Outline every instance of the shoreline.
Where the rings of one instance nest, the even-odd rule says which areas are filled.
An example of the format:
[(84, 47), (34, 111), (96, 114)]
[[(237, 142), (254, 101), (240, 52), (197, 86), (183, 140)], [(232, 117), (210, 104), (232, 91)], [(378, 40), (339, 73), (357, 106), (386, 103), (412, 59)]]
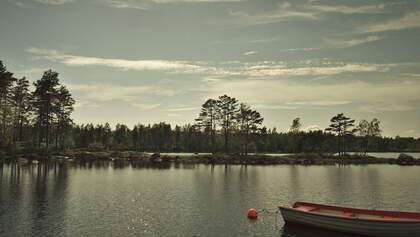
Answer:
[(341, 157), (331, 154), (307, 153), (288, 154), (276, 156), (269, 154), (250, 154), (246, 156), (244, 154), (234, 153), (229, 154), (221, 153), (209, 154), (211, 153), (190, 153), (186, 155), (185, 153), (153, 153), (130, 151), (98, 151), (94, 152), (88, 151), (68, 151), (52, 153), (47, 156), (36, 153), (32, 153), (1, 157), (0, 163), (18, 162), (20, 163), (37, 164), (41, 162), (55, 161), (66, 162), (82, 162), (105, 161), (112, 161), (116, 162), (123, 161), (148, 164), (164, 164), (169, 163), (192, 164), (255, 165), (348, 165), (352, 164), (356, 165), (371, 164), (408, 165), (420, 165), (420, 159), (416, 159), (403, 153), (400, 154), (399, 158), (380, 158), (356, 154), (346, 154)]

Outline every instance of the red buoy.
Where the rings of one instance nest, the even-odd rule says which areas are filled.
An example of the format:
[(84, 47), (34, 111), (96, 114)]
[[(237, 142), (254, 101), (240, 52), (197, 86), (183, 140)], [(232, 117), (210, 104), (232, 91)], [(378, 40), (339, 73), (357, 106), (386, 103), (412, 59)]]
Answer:
[(248, 218), (252, 219), (256, 219), (258, 216), (258, 212), (254, 209), (249, 209), (248, 212)]

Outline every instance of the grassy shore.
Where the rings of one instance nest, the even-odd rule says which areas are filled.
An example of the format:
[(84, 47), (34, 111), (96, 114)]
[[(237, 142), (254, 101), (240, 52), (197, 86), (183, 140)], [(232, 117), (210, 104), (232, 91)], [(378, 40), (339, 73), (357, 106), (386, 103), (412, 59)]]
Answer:
[(18, 161), (26, 163), (36, 163), (48, 160), (56, 160), (73, 162), (76, 161), (84, 162), (97, 161), (125, 161), (156, 164), (173, 162), (177, 163), (192, 164), (222, 164), (245, 165), (275, 165), (280, 164), (303, 165), (324, 165), (347, 164), (389, 164), (412, 165), (420, 165), (420, 159), (409, 158), (405, 159), (379, 158), (361, 155), (351, 155), (347, 154), (341, 157), (330, 154), (307, 153), (293, 154), (281, 156), (272, 156), (261, 154), (254, 154), (246, 156), (242, 154), (226, 154), (222, 153), (210, 154), (191, 154), (187, 155), (174, 153), (166, 154), (137, 152), (133, 151), (99, 151), (95, 152), (83, 151), (52, 152), (49, 156), (34, 153), (9, 156), (1, 156), (0, 161)]

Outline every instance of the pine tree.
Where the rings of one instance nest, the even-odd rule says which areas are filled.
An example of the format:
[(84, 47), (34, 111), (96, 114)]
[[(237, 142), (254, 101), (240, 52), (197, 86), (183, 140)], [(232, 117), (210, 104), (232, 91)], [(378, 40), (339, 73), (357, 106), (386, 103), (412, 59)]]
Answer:
[(57, 103), (57, 88), (59, 84), (58, 73), (49, 69), (48, 71), (45, 71), (41, 79), (34, 82), (35, 90), (32, 94), (32, 105), (34, 109), (35, 117), (35, 121), (38, 128), (38, 146), (40, 147), (42, 142), (45, 141), (46, 147), (45, 149), (47, 153), (50, 142), (50, 131), (54, 116), (55, 107)]
[(1, 142), (5, 143), (9, 141), (9, 137), (7, 131), (9, 123), (10, 125), (11, 119), (11, 107), (10, 103), (11, 95), (11, 91), (13, 84), (16, 79), (13, 77), (13, 73), (9, 72), (3, 64), (1, 60), (0, 62), (0, 110), (1, 116), (0, 114), (1, 124), (1, 131), (0, 136)]
[(225, 153), (229, 153), (229, 144), (230, 134), (232, 129), (235, 128), (236, 124), (235, 122), (238, 111), (237, 107), (238, 103), (237, 99), (229, 97), (230, 96), (224, 95), (223, 96), (219, 96), (219, 98), (217, 101), (217, 115), (218, 121), (221, 127), (222, 127), (222, 131), (224, 136), (224, 149)]
[(253, 133), (258, 131), (259, 127), (262, 123), (264, 119), (262, 118), (260, 113), (255, 110), (252, 110), (248, 105), (241, 103), (239, 111), (237, 118), (240, 128), (241, 132), (245, 138), (244, 139), (245, 156), (246, 154), (247, 156), (248, 152), (249, 136)]
[(73, 121), (70, 116), (74, 110), (73, 106), (75, 102), (67, 88), (64, 86), (60, 86), (57, 92), (56, 97), (56, 103), (54, 106), (55, 110), (54, 111), (57, 120), (56, 143), (56, 147), (58, 147), (58, 143), (60, 144), (60, 148), (64, 150), (65, 144), (65, 138), (67, 134), (69, 129), (73, 123)]
[(17, 80), (15, 85), (12, 89), (12, 101), (14, 112), (14, 130), (13, 135), (14, 141), (23, 141), (23, 127), (28, 121), (30, 109), (30, 105), (29, 104), (30, 100), (29, 85), (29, 81), (24, 77)]
[(334, 133), (337, 135), (338, 143), (338, 148), (339, 156), (340, 156), (345, 153), (345, 137), (352, 134), (357, 131), (355, 130), (357, 129), (347, 130), (350, 128), (354, 126), (354, 124), (355, 120), (349, 118), (343, 115), (343, 113), (339, 113), (330, 120), (331, 124), (329, 126), (326, 130)]
[(215, 136), (217, 116), (218, 110), (217, 101), (213, 99), (208, 99), (202, 106), (201, 111), (198, 118), (196, 120), (196, 125), (201, 128), (203, 128), (205, 132), (210, 134), (210, 149), (213, 154), (215, 150)]

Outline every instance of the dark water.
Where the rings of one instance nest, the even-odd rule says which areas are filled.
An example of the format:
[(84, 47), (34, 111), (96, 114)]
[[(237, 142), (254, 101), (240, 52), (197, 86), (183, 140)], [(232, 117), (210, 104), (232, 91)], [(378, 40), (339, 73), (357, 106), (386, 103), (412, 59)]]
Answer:
[[(0, 236), (7, 236), (165, 236), (337, 236), (347, 235), (294, 226), (285, 226), (281, 216), (276, 213), (276, 207), (281, 204), (289, 205), (296, 200), (365, 208), (415, 211), (420, 212), (420, 167), (408, 167), (385, 165), (351, 166), (217, 166), (198, 165), (194, 166), (146, 167), (105, 163), (81, 166), (80, 164), (67, 163), (63, 165), (40, 165), (36, 166), (0, 165)], [(248, 208), (255, 208), (260, 211), (259, 219), (255, 221), (247, 220), (246, 215)]]

